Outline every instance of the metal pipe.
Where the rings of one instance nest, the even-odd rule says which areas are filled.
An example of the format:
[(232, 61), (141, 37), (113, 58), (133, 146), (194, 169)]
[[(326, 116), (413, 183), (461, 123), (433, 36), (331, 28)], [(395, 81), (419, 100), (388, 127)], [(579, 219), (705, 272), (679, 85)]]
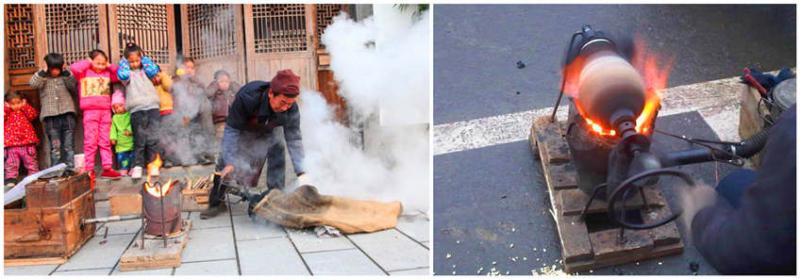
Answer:
[(81, 220), (81, 224), (86, 225), (84, 224), (103, 223), (114, 222), (131, 220), (136, 219), (142, 218), (142, 215), (114, 215), (116, 216), (112, 216), (96, 218), (83, 219)]
[(164, 199), (163, 186), (160, 182), (156, 182), (157, 185), (158, 183), (159, 188), (159, 192), (161, 196), (159, 199), (161, 207), (161, 218), (162, 236), (164, 247), (165, 249), (167, 246), (167, 232), (165, 228), (166, 222), (166, 220), (164, 216)]
[(749, 158), (761, 151), (766, 144), (768, 136), (768, 128), (737, 144), (732, 144), (724, 146), (722, 150), (711, 149), (702, 147), (667, 153), (661, 157), (661, 162), (663, 167), (667, 167), (707, 162), (718, 160), (732, 160), (738, 158)]

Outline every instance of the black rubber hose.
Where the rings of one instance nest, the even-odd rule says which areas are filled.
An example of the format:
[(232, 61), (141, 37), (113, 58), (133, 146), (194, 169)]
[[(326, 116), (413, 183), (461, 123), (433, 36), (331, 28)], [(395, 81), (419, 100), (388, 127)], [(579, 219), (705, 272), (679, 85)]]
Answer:
[(731, 160), (739, 158), (749, 158), (761, 151), (766, 144), (768, 137), (768, 129), (765, 129), (743, 141), (737, 144), (724, 145), (720, 150), (703, 147), (673, 152), (667, 153), (661, 156), (661, 163), (663, 167), (667, 167), (707, 162), (718, 160)]
[[(652, 229), (666, 224), (676, 219), (682, 214), (682, 210), (679, 209), (673, 212), (673, 214), (667, 217), (663, 218), (659, 221), (647, 224), (644, 223), (640, 224), (630, 223), (625, 220), (620, 218), (621, 214), (618, 214), (616, 206), (617, 201), (625, 198), (623, 194), (629, 190), (633, 190), (639, 187), (635, 182), (653, 176), (672, 176), (677, 177), (685, 181), (689, 187), (695, 187), (695, 181), (686, 173), (678, 170), (661, 168), (642, 172), (627, 179), (620, 184), (610, 195), (608, 201), (608, 210), (609, 218), (624, 228), (629, 229), (637, 230)], [(622, 208), (623, 212), (626, 208)]]

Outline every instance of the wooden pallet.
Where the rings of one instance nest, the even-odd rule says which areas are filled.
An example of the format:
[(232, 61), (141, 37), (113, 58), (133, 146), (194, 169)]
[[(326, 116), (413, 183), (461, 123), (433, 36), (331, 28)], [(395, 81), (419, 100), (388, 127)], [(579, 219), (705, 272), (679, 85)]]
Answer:
[(189, 232), (191, 228), (191, 221), (184, 219), (183, 232), (181, 235), (172, 238), (168, 238), (168, 244), (166, 248), (163, 245), (161, 238), (151, 238), (145, 237), (144, 245), (144, 249), (140, 248), (143, 230), (138, 233), (133, 244), (125, 251), (120, 259), (120, 271), (127, 271), (168, 268), (173, 267), (177, 267), (181, 265), (182, 253), (189, 239)]
[[(602, 267), (627, 263), (682, 253), (684, 247), (675, 221), (651, 230), (624, 230), (625, 242), (618, 241), (621, 228), (615, 228), (609, 224), (596, 224), (594, 220), (587, 223), (579, 216), (589, 198), (587, 194), (577, 188), (577, 173), (571, 157), (563, 131), (564, 122), (551, 123), (549, 115), (535, 119), (531, 129), (530, 139), (532, 151), (541, 161), (562, 248), (562, 258), (565, 272), (571, 273), (585, 271)], [(656, 186), (645, 187), (645, 194), (650, 210), (645, 209), (642, 200), (637, 196), (626, 203), (626, 208), (640, 212), (643, 221), (650, 223), (672, 213), (661, 191)], [(607, 213), (607, 205), (604, 201), (596, 199), (587, 211), (587, 215)]]

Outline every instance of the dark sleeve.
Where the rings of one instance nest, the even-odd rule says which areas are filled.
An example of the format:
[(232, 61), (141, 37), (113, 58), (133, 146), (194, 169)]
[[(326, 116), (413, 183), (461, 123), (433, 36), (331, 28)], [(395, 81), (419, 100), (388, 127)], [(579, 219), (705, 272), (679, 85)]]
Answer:
[(304, 165), (304, 148), (302, 142), (302, 136), (300, 128), (300, 115), (298, 106), (296, 103), (293, 108), (289, 112), (289, 119), (286, 125), (284, 125), (284, 134), (288, 149), (296, 174), (301, 174), (305, 172)]
[(735, 209), (728, 205), (722, 198), (718, 198), (716, 203), (699, 211), (691, 222), (692, 241), (706, 260), (720, 272), (726, 274), (749, 274), (762, 273), (795, 274), (796, 262), (796, 109), (793, 107), (782, 114), (781, 120), (772, 127), (763, 154), (762, 163), (758, 171), (755, 183), (749, 186), (742, 197), (741, 206)]

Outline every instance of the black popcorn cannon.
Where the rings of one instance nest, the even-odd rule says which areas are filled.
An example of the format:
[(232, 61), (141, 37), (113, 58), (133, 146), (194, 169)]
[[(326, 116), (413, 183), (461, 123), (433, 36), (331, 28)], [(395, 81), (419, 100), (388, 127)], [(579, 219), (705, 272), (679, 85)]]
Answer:
[[(682, 253), (683, 244), (674, 222), (681, 214), (681, 209), (672, 210), (657, 185), (666, 177), (675, 177), (691, 188), (696, 183), (687, 173), (671, 167), (713, 161), (738, 162), (759, 152), (766, 143), (767, 128), (741, 143), (733, 143), (691, 139), (657, 130), (656, 120), (660, 106), (658, 91), (665, 88), (670, 64), (661, 62), (656, 55), (648, 53), (641, 41), (632, 42), (624, 41), (619, 45), (609, 36), (586, 25), (573, 35), (568, 48), (561, 88), (552, 115), (534, 119), (531, 137), (533, 151), (541, 160), (562, 245), (562, 256), (566, 272), (575, 272), (606, 266)], [(651, 148), (653, 132), (688, 140), (700, 147), (687, 150), (665, 152)], [(564, 94), (569, 96), (569, 110), (566, 122), (560, 122), (555, 118)]]

